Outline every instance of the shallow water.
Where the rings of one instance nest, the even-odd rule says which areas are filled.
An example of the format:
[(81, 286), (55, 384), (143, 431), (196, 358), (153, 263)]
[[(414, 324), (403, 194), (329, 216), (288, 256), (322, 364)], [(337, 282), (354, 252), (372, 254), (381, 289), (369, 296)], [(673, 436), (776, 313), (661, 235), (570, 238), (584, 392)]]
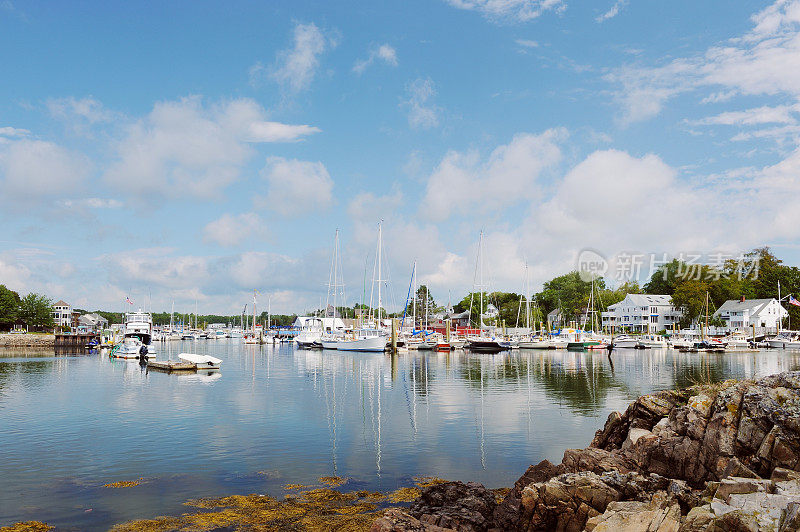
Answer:
[[(640, 394), (704, 381), (758, 376), (800, 368), (800, 353), (777, 351), (717, 354), (680, 353), (669, 350), (617, 350), (611, 364), (605, 354), (520, 350), (498, 355), (473, 355), (460, 351), (444, 354), (413, 352), (391, 355), (299, 350), (289, 346), (244, 346), (234, 339), (170, 344), (169, 350), (211, 354), (224, 360), (220, 373), (173, 375), (145, 371), (134, 361), (120, 361), (97, 355), (63, 356), (44, 351), (0, 351), (0, 526), (35, 518), (68, 530), (103, 530), (118, 522), (186, 511), (182, 503), (189, 498), (255, 492), (280, 496), (286, 483), (313, 484), (319, 476), (338, 475), (352, 479), (343, 489), (374, 489), (383, 491), (410, 484), (412, 476), (431, 475), (458, 480), (476, 480), (490, 487), (510, 486), (528, 465), (546, 458), (558, 463), (565, 448), (586, 446), (612, 410), (621, 410)], [(143, 479), (139, 486), (121, 489), (103, 488), (104, 483)]]

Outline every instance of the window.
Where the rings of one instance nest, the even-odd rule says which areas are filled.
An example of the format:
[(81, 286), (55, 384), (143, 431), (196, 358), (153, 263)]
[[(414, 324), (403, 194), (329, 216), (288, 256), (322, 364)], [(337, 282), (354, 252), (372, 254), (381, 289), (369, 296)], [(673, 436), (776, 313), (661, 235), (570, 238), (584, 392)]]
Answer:
[(651, 316), (651, 323), (658, 323), (658, 317), (656, 316)]

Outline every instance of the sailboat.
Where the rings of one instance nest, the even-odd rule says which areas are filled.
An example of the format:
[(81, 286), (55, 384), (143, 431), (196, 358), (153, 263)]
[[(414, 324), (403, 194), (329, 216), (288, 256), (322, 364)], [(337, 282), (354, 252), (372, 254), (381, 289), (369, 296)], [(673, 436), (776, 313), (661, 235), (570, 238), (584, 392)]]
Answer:
[[(480, 335), (465, 338), (467, 343), (466, 347), (472, 351), (486, 353), (498, 353), (510, 349), (510, 346), (500, 342), (493, 336), (489, 336), (485, 334), (483, 318), (484, 316), (484, 290), (488, 287), (484, 284), (483, 277), (483, 231), (480, 232), (479, 242), (476, 260), (476, 269), (479, 274), (479, 284), (473, 284), (473, 295), (477, 287), (479, 290), (480, 303), (479, 306)], [(471, 295), (470, 308), (470, 319), (471, 321), (472, 303), (472, 297)]]
[(262, 339), (260, 335), (256, 329), (256, 298), (257, 292), (254, 288), (253, 303), (253, 320), (251, 326), (251, 330), (243, 335), (243, 343), (248, 344), (258, 344), (262, 343)]
[[(582, 330), (578, 331), (575, 339), (567, 344), (567, 350), (600, 350), (608, 348), (609, 342), (603, 338), (598, 336), (595, 330), (597, 323), (597, 312), (595, 308), (595, 287), (594, 276), (592, 276), (589, 300), (587, 304), (587, 318), (582, 326)], [(591, 321), (590, 325), (591, 329), (587, 336), (585, 329), (588, 321)]]
[[(382, 222), (379, 222), (375, 269), (376, 275), (373, 279), (373, 292), (377, 283), (377, 306), (376, 315), (370, 317), (374, 327), (364, 327), (353, 331), (353, 336), (337, 341), (336, 349), (343, 351), (376, 352), (384, 352), (387, 346), (387, 337), (381, 326), (382, 322), (382, 285), (385, 281), (382, 277)], [(372, 290), (370, 296), (370, 308), (372, 308)]]
[(322, 320), (318, 335), (314, 332), (310, 332), (304, 337), (306, 342), (310, 342), (311, 346), (317, 346), (317, 342), (324, 349), (338, 349), (338, 344), (342, 338), (341, 332), (337, 330), (336, 326), (338, 295), (341, 290), (343, 300), (346, 300), (341, 263), (341, 259), (339, 251), (339, 230), (336, 229), (329, 276), (328, 289), (325, 306), (324, 317), (328, 318), (328, 309), (332, 309), (331, 326), (329, 331), (325, 331), (325, 319)]

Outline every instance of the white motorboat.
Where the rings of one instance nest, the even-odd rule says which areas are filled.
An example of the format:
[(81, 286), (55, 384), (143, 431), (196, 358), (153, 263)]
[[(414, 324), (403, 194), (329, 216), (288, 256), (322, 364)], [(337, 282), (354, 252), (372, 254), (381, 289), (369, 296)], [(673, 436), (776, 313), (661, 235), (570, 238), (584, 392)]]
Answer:
[(196, 365), (198, 369), (220, 369), (220, 367), (222, 360), (208, 355), (201, 355), (190, 353), (182, 353), (177, 356), (181, 361)]
[(700, 336), (698, 332), (693, 330), (683, 330), (676, 336), (671, 338), (670, 342), (673, 348), (681, 349), (693, 348), (696, 343), (700, 341)]
[(766, 341), (771, 348), (791, 348), (796, 347), (798, 343), (800, 343), (795, 335), (791, 333), (784, 332), (778, 334), (774, 337), (766, 339)]
[(119, 348), (112, 351), (111, 356), (118, 358), (127, 358), (132, 359), (143, 358), (154, 358), (155, 354), (155, 350), (151, 345), (153, 334), (152, 314), (140, 311), (135, 312), (125, 313), (123, 328), (123, 341)]
[(628, 335), (625, 334), (614, 337), (612, 343), (614, 348), (636, 348), (639, 343), (639, 339), (635, 337)]
[(642, 335), (639, 339), (640, 343), (645, 347), (654, 348), (666, 348), (667, 344), (666, 340), (663, 336), (651, 334), (646, 335)]

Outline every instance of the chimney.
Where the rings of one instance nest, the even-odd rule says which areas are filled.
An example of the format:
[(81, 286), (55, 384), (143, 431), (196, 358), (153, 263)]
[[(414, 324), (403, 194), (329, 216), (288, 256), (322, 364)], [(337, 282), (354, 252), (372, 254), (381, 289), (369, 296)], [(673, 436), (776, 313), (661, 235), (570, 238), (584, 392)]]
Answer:
[(740, 299), (740, 302), (745, 302), (745, 297), (743, 294)]

